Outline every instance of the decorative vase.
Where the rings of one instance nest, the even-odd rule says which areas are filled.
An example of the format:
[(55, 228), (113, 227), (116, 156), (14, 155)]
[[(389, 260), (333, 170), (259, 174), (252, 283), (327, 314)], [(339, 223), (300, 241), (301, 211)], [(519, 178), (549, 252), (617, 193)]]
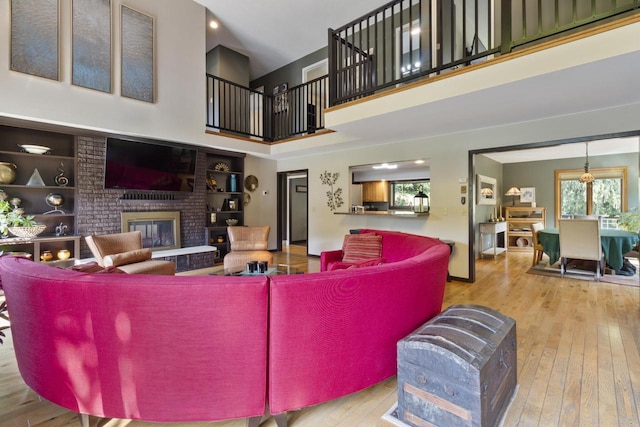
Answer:
[(0, 184), (10, 184), (14, 182), (16, 177), (17, 166), (13, 163), (5, 162), (0, 162)]
[(70, 256), (70, 251), (65, 249), (64, 249), (57, 251), (57, 258), (60, 260), (67, 260)]
[(53, 255), (51, 251), (43, 251), (40, 256), (40, 259), (45, 262), (50, 261), (53, 259)]
[(237, 192), (237, 181), (236, 176), (235, 174), (231, 174), (230, 176), (229, 191), (232, 192)]

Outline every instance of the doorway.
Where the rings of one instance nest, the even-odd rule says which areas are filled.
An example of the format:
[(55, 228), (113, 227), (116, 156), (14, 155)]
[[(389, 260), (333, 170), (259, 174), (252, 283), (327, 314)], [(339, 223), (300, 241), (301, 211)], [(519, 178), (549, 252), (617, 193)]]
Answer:
[[(283, 246), (307, 246), (308, 232), (308, 170), (296, 170), (298, 171), (278, 172), (278, 221), (277, 246), (278, 252), (282, 250)], [(305, 248), (304, 253), (308, 252)]]

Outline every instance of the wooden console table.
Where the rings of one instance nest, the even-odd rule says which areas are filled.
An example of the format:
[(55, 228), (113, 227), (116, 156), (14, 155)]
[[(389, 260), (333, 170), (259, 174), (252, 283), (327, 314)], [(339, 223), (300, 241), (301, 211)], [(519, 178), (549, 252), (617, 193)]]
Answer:
[[(506, 240), (507, 222), (503, 221), (499, 222), (488, 222), (480, 223), (480, 234), (481, 246), (480, 257), (484, 257), (486, 255), (495, 257), (506, 252)], [(487, 234), (491, 236), (491, 247), (484, 249), (484, 238)], [(499, 240), (497, 236), (502, 233), (502, 246), (498, 245)]]

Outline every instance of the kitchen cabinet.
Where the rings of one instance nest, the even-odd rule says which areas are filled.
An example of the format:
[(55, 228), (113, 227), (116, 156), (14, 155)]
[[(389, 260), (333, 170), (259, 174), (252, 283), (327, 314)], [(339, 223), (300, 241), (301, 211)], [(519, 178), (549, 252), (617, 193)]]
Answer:
[(362, 183), (362, 198), (363, 202), (389, 202), (389, 183), (386, 181), (376, 181), (374, 182), (366, 182)]

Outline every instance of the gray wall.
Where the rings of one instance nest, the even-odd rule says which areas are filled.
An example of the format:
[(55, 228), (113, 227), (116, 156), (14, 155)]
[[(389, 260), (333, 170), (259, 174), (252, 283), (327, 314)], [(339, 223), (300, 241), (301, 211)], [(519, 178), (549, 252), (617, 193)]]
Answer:
[(307, 200), (308, 192), (296, 192), (296, 186), (308, 187), (308, 181), (306, 177), (304, 178), (296, 178), (291, 180), (290, 196), (291, 210), (291, 242), (307, 241)]
[(324, 47), (266, 75), (251, 81), (249, 87), (254, 89), (263, 86), (266, 94), (272, 94), (274, 87), (283, 83), (287, 83), (289, 88), (302, 84), (302, 69), (308, 66), (327, 58), (327, 48)]
[(226, 47), (219, 45), (207, 53), (206, 58), (206, 69), (208, 73), (246, 87), (249, 87), (249, 59), (248, 57)]
[[(469, 183), (467, 192), (469, 200), (468, 203), (473, 203), (475, 206), (474, 226), (475, 234), (475, 241), (479, 243), (476, 246), (477, 250), (476, 257), (478, 257), (482, 248), (489, 247), (491, 236), (486, 236), (486, 241), (482, 242), (480, 238), (479, 228), (478, 224), (489, 221), (495, 209), (498, 210), (500, 206), (505, 207), (504, 193), (501, 189), (503, 180), (503, 165), (483, 155), (476, 155), (474, 160), (475, 164), (475, 173), (497, 179), (496, 188), (498, 189), (496, 197), (496, 205), (480, 205), (476, 204), (477, 197), (475, 193), (471, 194), (469, 189), (474, 188), (478, 191), (475, 187), (475, 183)], [(497, 216), (501, 216), (500, 212)]]
[[(509, 188), (513, 186), (519, 187), (535, 187), (537, 206), (546, 207), (546, 226), (553, 227), (555, 214), (554, 205), (555, 201), (554, 178), (555, 170), (576, 169), (584, 169), (585, 158), (574, 158), (572, 159), (564, 159), (519, 163), (505, 164), (503, 168), (503, 183), (501, 189), (501, 195)], [(598, 168), (616, 166), (624, 166), (628, 168), (627, 174), (628, 180), (628, 209), (638, 208), (640, 193), (638, 178), (639, 174), (638, 155), (621, 154), (615, 155), (589, 157), (590, 168)], [(519, 198), (516, 196), (516, 207), (519, 203)]]

